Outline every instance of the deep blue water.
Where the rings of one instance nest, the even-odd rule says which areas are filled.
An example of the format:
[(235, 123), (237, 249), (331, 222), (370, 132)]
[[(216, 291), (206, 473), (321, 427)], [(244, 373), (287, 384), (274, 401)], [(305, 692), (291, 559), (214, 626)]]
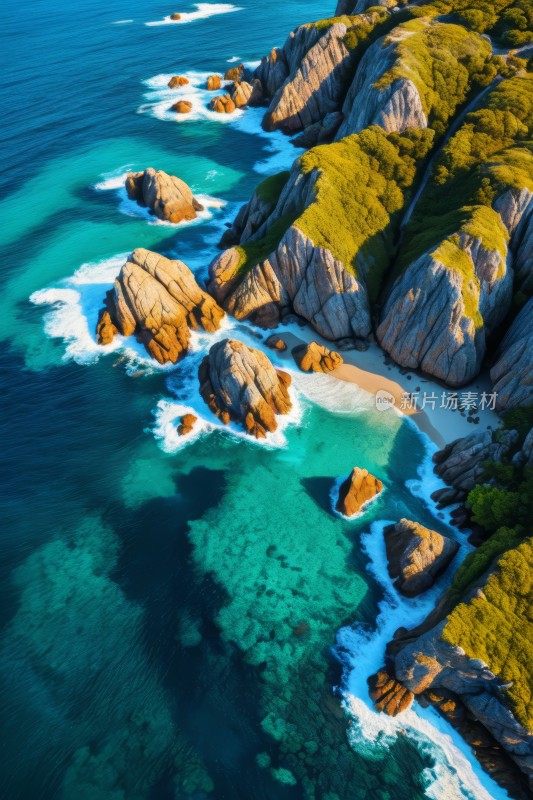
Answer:
[[(396, 418), (383, 420), (356, 391), (314, 378), (298, 384), (300, 418), (285, 430), (286, 445), (268, 449), (216, 430), (177, 451), (174, 428), (180, 405), (197, 394), (195, 357), (189, 356), (173, 374), (152, 369), (137, 348), (100, 354), (92, 337), (97, 311), (123, 255), (139, 245), (180, 256), (203, 278), (224, 222), (264, 175), (288, 165), (296, 153), (282, 136), (261, 136), (256, 111), (228, 124), (201, 114), (181, 123), (165, 118), (164, 80), (146, 81), (168, 73), (225, 71), (229, 59), (257, 60), (299, 23), (328, 14), (322, 2), (241, 2), (242, 10), (181, 25), (146, 26), (179, 8), (160, 2), (82, 0), (75, 5), (39, 0), (25, 6), (7, 0), (0, 11), (4, 75), (0, 85), (2, 162), (0, 340), (2, 462), (0, 703), (1, 707), (0, 798), (90, 800), (303, 798), (403, 800), (481, 797), (479, 785), (454, 753), (418, 730), (414, 715), (412, 734), (348, 739), (349, 718), (341, 706), (342, 668), (333, 651), (339, 628), (354, 623), (372, 633), (384, 594), (378, 578), (367, 569), (374, 539), (366, 539), (372, 522), (409, 515), (438, 526), (422, 496), (411, 494), (405, 482), (416, 479), (426, 454), (426, 445), (413, 429)], [(179, 228), (152, 224), (123, 203), (117, 192), (121, 173), (149, 165), (178, 174), (200, 192), (228, 203), (199, 224)], [(359, 463), (382, 477), (387, 491), (362, 519), (350, 524), (331, 514), (329, 494), (334, 481)], [(363, 645), (354, 654), (363, 674), (370, 657)]]

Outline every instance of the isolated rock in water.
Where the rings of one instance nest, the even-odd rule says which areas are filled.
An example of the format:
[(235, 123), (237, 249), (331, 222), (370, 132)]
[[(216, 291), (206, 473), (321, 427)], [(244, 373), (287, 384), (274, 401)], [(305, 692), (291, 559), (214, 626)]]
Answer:
[(431, 587), (440, 573), (444, 571), (458, 550), (459, 544), (435, 531), (407, 519), (402, 519), (397, 523), (386, 527), (384, 531), (389, 573), (399, 591), (408, 596), (415, 596)]
[(168, 88), (174, 88), (189, 84), (189, 79), (184, 76), (177, 75), (172, 77), (168, 83)]
[(114, 323), (108, 310), (105, 308), (100, 311), (98, 319), (96, 332), (98, 344), (103, 345), (110, 344), (118, 330)]
[(197, 212), (204, 208), (194, 197), (190, 189), (185, 182), (174, 176), (169, 175), (162, 171), (149, 168), (143, 172), (128, 173), (126, 181), (126, 189), (129, 197), (146, 206), (160, 219), (176, 223), (186, 220), (192, 220), (196, 218)]
[(106, 301), (106, 311), (101, 312), (97, 333), (102, 344), (105, 335), (109, 342), (108, 334), (110, 322), (122, 334), (126, 336), (137, 334), (151, 355), (161, 363), (171, 362), (175, 363), (188, 346), (191, 329), (202, 328), (208, 332), (217, 330), (225, 313), (208, 294), (200, 289), (192, 273), (183, 262), (166, 258), (156, 253), (141, 248), (134, 251), (130, 258), (122, 268)]
[(219, 90), (221, 87), (222, 80), (220, 75), (216, 74), (208, 76), (206, 83), (206, 89), (209, 91)]
[(187, 413), (182, 416), (177, 430), (179, 435), (182, 436), (189, 434), (193, 429), (198, 417), (191, 413)]
[(502, 410), (533, 405), (533, 298), (530, 298), (521, 310), (511, 325), (499, 347), (497, 360), (490, 373), (496, 395), (496, 408)]
[(220, 95), (214, 98), (210, 102), (210, 106), (212, 110), (218, 113), (232, 113), (236, 107), (234, 102), (228, 93), (225, 95)]
[(312, 342), (306, 345), (293, 349), (293, 356), (300, 369), (305, 372), (317, 372), (328, 373), (332, 371), (343, 363), (343, 358), (338, 352), (329, 350), (327, 347), (320, 345), (316, 342)]
[(368, 470), (355, 467), (350, 475), (342, 484), (339, 491), (339, 495), (336, 506), (336, 510), (346, 516), (350, 517), (360, 512), (363, 506), (374, 497), (382, 491), (382, 482), (369, 473)]
[(203, 360), (199, 371), (200, 393), (211, 410), (226, 424), (231, 420), (242, 422), (247, 432), (258, 438), (264, 438), (268, 432), (276, 431), (277, 426), (276, 415), (289, 413), (291, 405), (288, 389), (291, 380), (289, 375), (274, 368), (266, 355), (258, 350), (250, 348), (237, 340), (225, 339), (212, 346), (208, 354)]
[(172, 13), (170, 17), (171, 20), (176, 21), (180, 20), (181, 18), (181, 14), (179, 13)]
[(236, 83), (231, 91), (231, 97), (234, 103), (237, 108), (248, 105), (257, 105), (261, 103), (263, 96), (262, 87), (260, 81), (257, 79), (253, 79), (250, 83), (243, 81)]
[(171, 105), (171, 109), (181, 114), (186, 114), (191, 112), (192, 108), (192, 102), (184, 100), (181, 100), (176, 102), (172, 107)]
[(274, 350), (282, 352), (287, 350), (287, 345), (283, 339), (279, 335), (273, 334), (267, 338), (265, 342), (266, 346)]
[(394, 678), (384, 668), (368, 678), (369, 692), (371, 698), (375, 705), (376, 710), (383, 712), (391, 716), (395, 716), (410, 707), (414, 698), (413, 692), (406, 688)]
[(244, 66), (242, 63), (237, 66), (228, 69), (225, 74), (224, 79), (229, 81), (230, 80), (238, 82), (241, 80), (244, 70)]

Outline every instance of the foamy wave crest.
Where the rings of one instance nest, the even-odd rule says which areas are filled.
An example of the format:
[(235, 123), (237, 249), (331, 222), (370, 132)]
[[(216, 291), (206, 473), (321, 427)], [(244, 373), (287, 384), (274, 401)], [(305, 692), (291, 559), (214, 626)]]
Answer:
[[(368, 570), (381, 585), (385, 591), (374, 631), (360, 625), (340, 629), (337, 638), (337, 653), (344, 666), (343, 691), (345, 708), (352, 719), (349, 736), (354, 748), (374, 759), (384, 759), (398, 736), (406, 736), (413, 740), (422, 751), (433, 758), (434, 766), (424, 772), (427, 781), (426, 796), (437, 800), (503, 800), (508, 796), (482, 769), (472, 756), (467, 743), (431, 708), (423, 709), (417, 704), (396, 718), (389, 717), (374, 710), (368, 694), (367, 678), (383, 666), (386, 646), (398, 628), (405, 625), (407, 618), (413, 627), (421, 623), (434, 607), (437, 600), (452, 578), (447, 572), (438, 580), (437, 585), (419, 597), (409, 599), (400, 595), (391, 582), (388, 572), (383, 530), (389, 521), (372, 523), (369, 534), (361, 536), (361, 546), (369, 557)], [(427, 465), (425, 461), (420, 472), (421, 483), (426, 479)], [(467, 548), (464, 542), (456, 559), (464, 558)], [(457, 532), (450, 528), (448, 534), (457, 540)]]
[(159, 219), (152, 214), (149, 209), (141, 206), (135, 201), (128, 197), (125, 185), (127, 174), (132, 170), (121, 167), (120, 169), (102, 176), (102, 180), (94, 185), (94, 189), (98, 191), (111, 191), (115, 193), (119, 201), (119, 211), (128, 216), (145, 219), (149, 224), (176, 227), (196, 225), (212, 218), (215, 211), (222, 209), (226, 205), (226, 201), (209, 195), (195, 192), (195, 187), (191, 187), (196, 197), (203, 207), (203, 211), (198, 211), (195, 220), (185, 220), (179, 223), (174, 223)]
[[(234, 122), (244, 115), (244, 110), (238, 109), (230, 114), (219, 113), (209, 109), (209, 102), (218, 93), (209, 91), (205, 88), (207, 79), (212, 73), (193, 70), (181, 73), (190, 82), (183, 86), (171, 89), (167, 86), (173, 74), (160, 74), (144, 82), (149, 91), (144, 95), (146, 102), (138, 108), (138, 113), (149, 114), (158, 119), (182, 124), (183, 123), (205, 119), (225, 124)], [(192, 105), (192, 110), (186, 114), (180, 114), (171, 110), (171, 106), (179, 100), (189, 101)], [(233, 82), (223, 82), (221, 91)]]
[[(209, 102), (217, 94), (206, 89), (206, 81), (211, 72), (188, 71), (181, 73), (189, 79), (189, 84), (171, 89), (167, 86), (173, 74), (161, 74), (149, 79), (144, 82), (148, 90), (144, 96), (146, 102), (138, 108), (138, 113), (148, 114), (163, 121), (176, 122), (180, 124), (202, 119), (225, 124), (231, 124), (237, 129), (245, 133), (266, 139), (265, 149), (270, 155), (254, 164), (253, 170), (263, 176), (290, 168), (296, 158), (303, 152), (302, 148), (295, 147), (287, 136), (280, 131), (270, 132), (264, 131), (261, 124), (265, 109), (259, 108), (237, 109), (228, 115), (212, 111), (209, 107)], [(178, 100), (186, 100), (192, 104), (192, 110), (187, 114), (178, 114), (170, 108)], [(223, 82), (222, 92), (225, 86), (230, 86), (232, 81)]]
[(180, 14), (180, 19), (174, 20), (169, 16), (165, 17), (164, 19), (145, 23), (146, 26), (158, 26), (171, 24), (181, 25), (218, 15), (240, 11), (243, 9), (231, 4), (209, 3), (198, 3), (193, 6), (198, 10), (191, 12), (185, 12)]
[(133, 23), (135, 21), (132, 19), (126, 19), (122, 20), (115, 21), (111, 24), (116, 25), (121, 25)]

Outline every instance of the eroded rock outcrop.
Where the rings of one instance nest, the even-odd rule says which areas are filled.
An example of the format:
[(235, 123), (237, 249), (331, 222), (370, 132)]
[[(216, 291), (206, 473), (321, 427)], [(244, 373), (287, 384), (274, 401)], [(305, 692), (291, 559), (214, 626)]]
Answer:
[(382, 491), (383, 485), (381, 481), (372, 475), (365, 469), (355, 467), (349, 476), (340, 486), (338, 499), (336, 505), (336, 510), (345, 516), (351, 517), (361, 512), (362, 508), (371, 500)]
[(369, 693), (377, 711), (383, 712), (390, 716), (396, 716), (410, 707), (414, 698), (414, 694), (389, 674), (384, 667), (368, 679)]
[(447, 567), (460, 547), (456, 542), (416, 522), (403, 518), (396, 524), (387, 526), (384, 531), (389, 573), (399, 591), (407, 596), (415, 596), (431, 587), (437, 578)]
[(300, 369), (305, 372), (315, 372), (328, 373), (332, 371), (343, 363), (343, 358), (338, 352), (330, 350), (326, 347), (315, 342), (312, 342), (306, 345), (293, 349), (293, 356)]
[(206, 90), (211, 91), (219, 90), (222, 84), (222, 80), (221, 76), (217, 74), (209, 75), (206, 82)]
[(236, 82), (230, 92), (231, 98), (236, 108), (238, 108), (249, 105), (251, 106), (258, 105), (262, 102), (263, 96), (263, 92), (261, 84), (258, 79), (252, 79), (251, 82), (244, 81)]
[(513, 321), (498, 350), (496, 362), (492, 368), (490, 373), (496, 395), (496, 407), (501, 410), (533, 405), (533, 298), (530, 298)]
[(210, 102), (210, 108), (214, 111), (218, 113), (230, 113), (235, 112), (236, 106), (233, 100), (229, 94), (215, 96)]
[(509, 236), (498, 213), (485, 207), (472, 210), (472, 227), (478, 215), (492, 225), (497, 245), (486, 246), (482, 238), (467, 232), (466, 227), (449, 237), (434, 249), (422, 255), (409, 265), (397, 279), (385, 302), (377, 332), (378, 341), (399, 365), (409, 368), (420, 369), (454, 387), (464, 385), (478, 374), (486, 352), (487, 338), (505, 318), (512, 300), (513, 276), (507, 262)]
[(189, 345), (190, 329), (202, 328), (208, 332), (217, 330), (225, 313), (210, 296), (199, 287), (192, 273), (183, 262), (166, 258), (158, 254), (141, 248), (134, 251), (122, 269), (106, 299), (106, 308), (100, 315), (97, 330), (98, 343), (107, 344), (112, 340), (111, 332), (116, 330), (125, 336), (137, 335), (153, 358), (161, 363), (176, 362)]
[(385, 46), (382, 39), (375, 42), (364, 55), (358, 68), (354, 79), (347, 93), (342, 109), (345, 119), (338, 131), (336, 138), (341, 139), (349, 134), (358, 132), (373, 123), (379, 125), (387, 131), (403, 131), (409, 128), (422, 128), (427, 126), (427, 118), (419, 92), (413, 81), (406, 77), (398, 78), (381, 88), (378, 83), (384, 74), (393, 67), (397, 56), (397, 45), (405, 36), (399, 29), (388, 37)]
[(473, 433), (466, 437), (455, 440), (433, 455), (436, 474), (449, 485), (451, 489), (442, 489), (432, 495), (433, 499), (438, 501), (442, 505), (464, 501), (468, 493), (480, 482), (484, 482), (485, 466), (487, 462), (500, 464), (511, 457), (515, 451), (519, 440), (519, 434), (516, 430), (491, 431), (487, 430)]
[(267, 130), (281, 129), (292, 134), (320, 121), (330, 112), (338, 111), (344, 95), (347, 78), (352, 70), (353, 52), (349, 50), (344, 41), (347, 29), (344, 23), (334, 23), (306, 53), (296, 69), (275, 93), (264, 119), (264, 125)]
[(233, 420), (242, 423), (247, 433), (259, 438), (265, 438), (267, 433), (277, 430), (276, 415), (288, 414), (292, 406), (288, 390), (291, 380), (287, 373), (275, 369), (265, 354), (234, 339), (225, 339), (215, 344), (204, 359), (199, 369), (200, 390), (202, 397), (211, 410), (226, 424)]
[(160, 170), (149, 168), (142, 172), (128, 173), (126, 180), (126, 188), (128, 197), (149, 208), (154, 215), (161, 219), (176, 223), (186, 220), (192, 220), (196, 218), (197, 212), (203, 210), (203, 206), (199, 202), (185, 182)]

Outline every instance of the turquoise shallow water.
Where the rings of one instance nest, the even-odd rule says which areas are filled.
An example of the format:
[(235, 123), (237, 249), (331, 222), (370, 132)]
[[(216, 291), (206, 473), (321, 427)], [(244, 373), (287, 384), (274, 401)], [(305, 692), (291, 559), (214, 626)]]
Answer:
[[(298, 413), (271, 448), (216, 430), (177, 450), (173, 420), (196, 393), (195, 369), (207, 336), (173, 374), (151, 369), (135, 347), (101, 356), (92, 337), (97, 310), (123, 255), (138, 245), (177, 255), (203, 276), (224, 222), (263, 176), (289, 164), (295, 153), (284, 138), (261, 135), (254, 111), (229, 124), (203, 115), (180, 124), (165, 119), (165, 74), (223, 71), (232, 57), (252, 61), (281, 41), (292, 26), (324, 14), (323, 2), (261, 4), (244, 0), (241, 10), (180, 25), (148, 26), (173, 10), (163, 3), (81, 1), (74, 10), (52, 0), (35, 0), (30, 13), (9, 0), (1, 10), (6, 76), (0, 88), (3, 109), (0, 244), (2, 249), (0, 358), (3, 390), (1, 481), (2, 485), (0, 697), (1, 705), (0, 797), (129, 800), (152, 798), (296, 798), (408, 800), (425, 797), (488, 797), (468, 766), (437, 732), (364, 731), (369, 711), (355, 712), (355, 729), (341, 703), (372, 660), (372, 635), (386, 598), (368, 534), (372, 523), (407, 515), (438, 527), (425, 502), (426, 486), (413, 495), (405, 483), (417, 479), (427, 447), (411, 426), (373, 411), (361, 393), (326, 379), (297, 379)], [(179, 175), (210, 200), (207, 218), (181, 228), (153, 224), (125, 202), (118, 189), (123, 172), (152, 165)], [(330, 489), (357, 463), (382, 478), (387, 490), (362, 518), (351, 523), (331, 514)], [(234, 332), (252, 342), (249, 328)]]

